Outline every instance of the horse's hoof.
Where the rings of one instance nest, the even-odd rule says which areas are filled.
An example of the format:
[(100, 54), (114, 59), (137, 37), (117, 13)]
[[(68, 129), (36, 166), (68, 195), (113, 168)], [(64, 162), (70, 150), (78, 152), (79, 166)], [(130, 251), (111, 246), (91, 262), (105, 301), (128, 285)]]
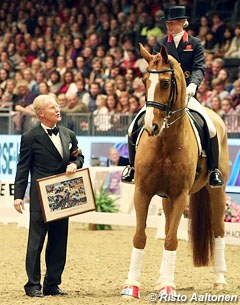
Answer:
[(125, 298), (136, 298), (140, 299), (140, 293), (139, 288), (138, 286), (130, 285), (125, 285), (122, 290), (121, 293), (121, 295)]
[(159, 293), (159, 297), (164, 296), (169, 296), (167, 295), (176, 296), (176, 291), (175, 287), (171, 286), (165, 286), (161, 288)]
[(214, 285), (214, 289), (218, 291), (222, 291), (222, 290), (226, 289), (227, 283), (215, 283)]

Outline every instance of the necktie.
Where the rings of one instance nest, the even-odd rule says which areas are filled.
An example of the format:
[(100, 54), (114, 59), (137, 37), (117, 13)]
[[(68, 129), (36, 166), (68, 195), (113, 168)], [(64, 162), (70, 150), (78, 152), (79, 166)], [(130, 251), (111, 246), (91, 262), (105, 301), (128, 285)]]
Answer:
[(53, 135), (51, 134), (57, 135), (59, 131), (59, 129), (57, 126), (51, 129), (47, 129), (48, 134), (51, 136)]

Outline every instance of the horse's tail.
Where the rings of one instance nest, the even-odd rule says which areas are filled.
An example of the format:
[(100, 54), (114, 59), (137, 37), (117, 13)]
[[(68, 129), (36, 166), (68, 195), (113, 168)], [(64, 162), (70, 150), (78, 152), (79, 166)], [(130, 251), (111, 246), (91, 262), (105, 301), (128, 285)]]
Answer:
[(198, 267), (203, 266), (207, 266), (213, 257), (214, 243), (214, 236), (212, 228), (212, 214), (209, 193), (205, 187), (198, 192), (192, 195), (191, 194), (189, 210), (190, 218), (190, 239), (192, 247), (193, 253), (193, 261), (194, 265)]

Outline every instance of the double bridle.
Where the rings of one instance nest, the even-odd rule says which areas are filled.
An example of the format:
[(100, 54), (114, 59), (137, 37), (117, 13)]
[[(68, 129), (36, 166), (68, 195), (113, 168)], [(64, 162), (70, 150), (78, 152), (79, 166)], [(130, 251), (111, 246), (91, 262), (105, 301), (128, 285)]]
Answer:
[(172, 62), (170, 62), (170, 68), (168, 69), (157, 70), (153, 69), (147, 69), (148, 74), (149, 73), (153, 73), (157, 74), (162, 73), (171, 72), (171, 77), (170, 92), (168, 102), (169, 100), (168, 104), (160, 103), (162, 102), (151, 101), (147, 101), (146, 103), (146, 107), (153, 107), (166, 112), (166, 116), (164, 118), (163, 128), (168, 128), (173, 124), (180, 119), (185, 115), (185, 110), (182, 115), (173, 121), (169, 123), (168, 121), (170, 117), (174, 114), (184, 110), (187, 108), (183, 107), (174, 111), (172, 110), (176, 100), (178, 94), (178, 90), (175, 76)]

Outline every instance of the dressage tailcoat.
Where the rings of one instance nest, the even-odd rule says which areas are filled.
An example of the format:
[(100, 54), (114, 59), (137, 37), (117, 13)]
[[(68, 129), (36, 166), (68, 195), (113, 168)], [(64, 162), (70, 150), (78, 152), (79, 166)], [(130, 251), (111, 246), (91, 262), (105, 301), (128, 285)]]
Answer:
[(84, 159), (83, 154), (73, 158), (72, 152), (77, 150), (77, 139), (73, 131), (59, 125), (59, 133), (63, 149), (63, 156), (61, 156), (49, 136), (40, 124), (29, 131), (23, 134), (21, 140), (20, 153), (15, 180), (15, 186), (14, 199), (23, 199), (28, 183), (29, 171), (31, 176), (30, 195), (30, 221), (28, 241), (26, 261), (26, 269), (28, 277), (28, 281), (25, 286), (25, 291), (28, 292), (41, 287), (41, 278), (40, 257), (46, 235), (48, 232), (48, 238), (45, 256), (46, 262), (46, 272), (44, 282), (44, 286), (58, 286), (61, 282), (61, 276), (65, 266), (67, 245), (68, 227), (68, 218), (58, 220), (48, 223), (44, 223), (37, 187), (36, 179), (46, 177), (65, 172), (67, 165), (71, 162), (75, 162), (78, 168), (82, 167)]
[(172, 35), (167, 36), (157, 39), (153, 49), (153, 54), (159, 53), (162, 45), (166, 47), (169, 55), (173, 56), (181, 65), (182, 69), (184, 73), (187, 85), (194, 83), (199, 86), (204, 76), (204, 54), (202, 45), (199, 39), (190, 35), (184, 30), (184, 35), (180, 41), (178, 47), (176, 48)]

